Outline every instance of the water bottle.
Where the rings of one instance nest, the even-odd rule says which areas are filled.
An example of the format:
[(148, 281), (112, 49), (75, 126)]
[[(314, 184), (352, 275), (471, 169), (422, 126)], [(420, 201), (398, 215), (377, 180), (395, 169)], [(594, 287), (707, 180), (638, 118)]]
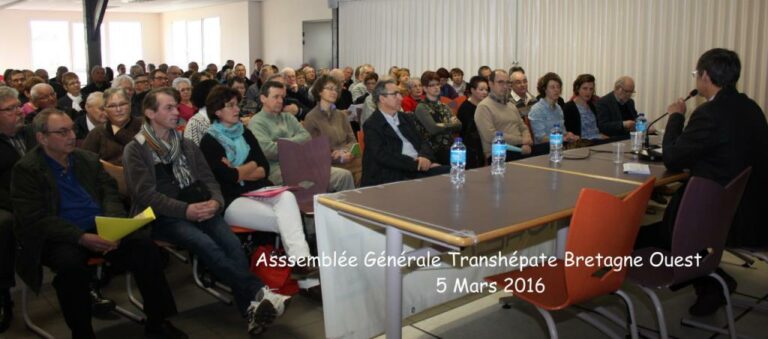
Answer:
[(491, 175), (502, 175), (505, 173), (506, 147), (506, 143), (503, 136), (503, 132), (497, 131), (491, 145), (492, 150), (491, 153), (492, 158), (491, 169)]
[(466, 148), (462, 141), (462, 138), (456, 138), (453, 144), (450, 149), (450, 159), (451, 169), (450, 174), (451, 182), (455, 185), (462, 185), (465, 181), (466, 150)]
[(554, 163), (558, 163), (562, 161), (563, 157), (563, 134), (559, 123), (556, 123), (552, 129), (549, 137), (550, 143), (550, 152), (549, 150), (550, 161)]
[(647, 128), (647, 120), (644, 114), (645, 113), (639, 113), (636, 119), (635, 124), (635, 130), (639, 132), (645, 133)]

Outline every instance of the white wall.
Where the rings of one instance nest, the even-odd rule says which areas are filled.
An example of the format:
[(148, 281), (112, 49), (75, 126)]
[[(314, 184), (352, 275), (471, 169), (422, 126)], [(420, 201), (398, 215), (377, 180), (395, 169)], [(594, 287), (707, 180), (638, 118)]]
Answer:
[[(228, 58), (247, 65), (252, 65), (250, 47), (249, 16), (250, 11), (248, 1), (243, 2), (224, 4), (224, 5), (199, 8), (163, 13), (161, 17), (164, 41), (163, 46), (164, 56), (170, 57), (172, 49), (171, 30), (171, 26), (174, 21), (200, 19), (214, 17), (220, 17), (221, 39), (221, 58), (223, 59), (216, 63), (220, 67)], [(201, 60), (193, 60), (199, 63), (202, 69), (205, 67)], [(185, 70), (187, 65), (178, 65)], [(256, 17), (251, 20), (258, 20)]]
[[(4, 32), (2, 36), (2, 48), (0, 48), (0, 69), (13, 68), (23, 69), (32, 67), (32, 54), (30, 21), (39, 20), (55, 20), (73, 22), (83, 22), (83, 13), (73, 11), (33, 11), (5, 9), (0, 12), (0, 32)], [(102, 27), (112, 21), (139, 21), (142, 26), (142, 39), (144, 59), (148, 62), (157, 62), (162, 59), (160, 15), (149, 13), (115, 13), (107, 11)], [(108, 48), (108, 36), (101, 47)], [(47, 70), (51, 76), (55, 75), (55, 69)], [(115, 69), (117, 65), (105, 65)]]
[(328, 5), (327, 0), (266, 0), (262, 3), (263, 23), (264, 62), (270, 64), (276, 64), (279, 68), (288, 67), (298, 67), (303, 63), (302, 59), (302, 22), (312, 20), (332, 20), (332, 12)]

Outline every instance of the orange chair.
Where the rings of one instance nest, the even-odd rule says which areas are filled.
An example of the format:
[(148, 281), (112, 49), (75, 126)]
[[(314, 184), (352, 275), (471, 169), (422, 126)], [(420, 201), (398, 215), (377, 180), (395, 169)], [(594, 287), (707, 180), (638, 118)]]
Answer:
[[(610, 194), (587, 188), (582, 189), (572, 216), (566, 243), (566, 254), (582, 257), (594, 257), (598, 255), (614, 257), (630, 257), (639, 229), (640, 223), (652, 191), (655, 178), (651, 178), (622, 200)], [(560, 310), (572, 305), (576, 305), (603, 295), (616, 294), (626, 302), (630, 320), (630, 332), (633, 338), (637, 338), (637, 327), (632, 303), (629, 297), (619, 289), (627, 274), (627, 268), (617, 269), (600, 265), (589, 267), (573, 265), (566, 267), (564, 259), (558, 259), (554, 266), (530, 267), (485, 278), (490, 282), (494, 282), (499, 286), (506, 286), (509, 281), (504, 279), (534, 281), (540, 280), (545, 287), (545, 291), (515, 291), (515, 296), (534, 305), (546, 320), (550, 336), (557, 339), (557, 330), (553, 319), (549, 311)], [(578, 317), (590, 323), (602, 331), (614, 335), (609, 329), (585, 313), (579, 313)], [(499, 300), (508, 307), (509, 297)]]
[(461, 95), (463, 96), (459, 96), (451, 101), (448, 105), (448, 106), (451, 110), (454, 116), (456, 116), (460, 107), (467, 98), (468, 97)]
[(363, 155), (365, 143), (364, 145), (364, 134), (362, 129), (357, 132), (357, 139), (360, 149), (361, 156)]

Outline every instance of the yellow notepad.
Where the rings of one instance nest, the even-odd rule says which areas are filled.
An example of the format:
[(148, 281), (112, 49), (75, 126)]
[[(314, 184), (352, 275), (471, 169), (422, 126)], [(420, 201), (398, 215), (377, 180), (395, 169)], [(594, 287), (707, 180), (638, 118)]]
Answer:
[(150, 206), (141, 213), (132, 218), (128, 218), (106, 217), (98, 216), (95, 218), (98, 235), (104, 239), (112, 241), (117, 241), (144, 226), (156, 218), (154, 212)]

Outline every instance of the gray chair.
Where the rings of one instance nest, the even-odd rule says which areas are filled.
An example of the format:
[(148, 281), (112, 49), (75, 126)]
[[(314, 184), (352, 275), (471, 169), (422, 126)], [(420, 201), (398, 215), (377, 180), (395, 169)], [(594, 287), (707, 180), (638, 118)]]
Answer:
[[(652, 247), (636, 250), (633, 255), (642, 257), (643, 267), (633, 267), (629, 272), (628, 279), (638, 285), (650, 297), (655, 309), (661, 338), (668, 337), (662, 305), (653, 289), (660, 289), (687, 282), (693, 279), (709, 275), (717, 280), (722, 287), (726, 302), (726, 312), (728, 323), (728, 330), (689, 320), (683, 319), (683, 324), (736, 337), (736, 332), (728, 287), (725, 282), (715, 271), (720, 263), (728, 232), (751, 172), (751, 167), (743, 171), (724, 187), (711, 180), (695, 176), (689, 181), (678, 209), (673, 232), (671, 250)], [(666, 257), (683, 257), (704, 254), (699, 266), (685, 267), (652, 267), (649, 263), (653, 253), (661, 253)]]

